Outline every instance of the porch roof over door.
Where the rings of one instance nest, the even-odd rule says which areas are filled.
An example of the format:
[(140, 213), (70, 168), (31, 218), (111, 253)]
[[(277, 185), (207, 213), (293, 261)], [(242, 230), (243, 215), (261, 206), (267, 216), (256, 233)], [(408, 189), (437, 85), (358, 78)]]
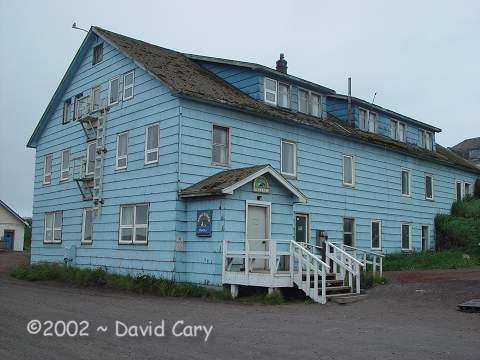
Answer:
[(306, 196), (270, 165), (266, 164), (249, 167), (227, 170), (215, 174), (187, 188), (180, 191), (179, 196), (184, 199), (190, 198), (201, 197), (218, 196), (231, 195), (235, 190), (259, 177), (268, 173), (290, 192), (297, 197), (300, 202), (304, 203), (308, 202)]

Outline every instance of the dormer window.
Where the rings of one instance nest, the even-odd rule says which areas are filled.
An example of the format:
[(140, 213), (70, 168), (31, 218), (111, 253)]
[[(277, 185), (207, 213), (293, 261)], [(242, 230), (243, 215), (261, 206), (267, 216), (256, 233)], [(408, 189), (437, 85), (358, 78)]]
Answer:
[(398, 136), (397, 140), (398, 140), (402, 142), (406, 142), (406, 125), (403, 123), (399, 123), (398, 126)]
[(360, 129), (373, 133), (377, 133), (377, 114), (368, 110), (363, 109), (359, 109), (359, 125)]
[(419, 132), (419, 146), (428, 150), (432, 151), (433, 147), (433, 136), (432, 132), (426, 131), (422, 129), (420, 129)]
[(308, 91), (301, 89), (299, 89), (298, 92), (298, 110), (299, 112), (307, 114), (308, 112), (308, 100), (309, 96), (308, 95)]
[(311, 114), (312, 115), (317, 117), (321, 117), (322, 113), (321, 95), (313, 94), (313, 92), (310, 96)]
[(269, 78), (265, 78), (264, 90), (264, 94), (265, 102), (272, 105), (277, 105), (277, 81)]
[(287, 84), (282, 83), (278, 83), (278, 106), (284, 107), (285, 108), (289, 108), (290, 106), (290, 86)]

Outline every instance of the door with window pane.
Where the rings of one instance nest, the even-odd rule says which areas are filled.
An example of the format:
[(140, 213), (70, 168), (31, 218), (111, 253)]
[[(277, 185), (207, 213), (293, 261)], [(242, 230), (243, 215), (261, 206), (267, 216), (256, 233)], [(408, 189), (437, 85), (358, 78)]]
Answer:
[(303, 242), (308, 243), (309, 239), (309, 219), (308, 214), (296, 214), (295, 219), (295, 240), (298, 242)]

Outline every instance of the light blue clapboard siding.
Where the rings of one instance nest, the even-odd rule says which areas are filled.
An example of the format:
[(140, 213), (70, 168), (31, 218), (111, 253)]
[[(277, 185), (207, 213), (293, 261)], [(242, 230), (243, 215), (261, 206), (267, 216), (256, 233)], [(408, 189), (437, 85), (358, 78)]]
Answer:
[[(187, 186), (222, 169), (211, 165), (211, 134), (212, 122), (231, 127), (232, 145), (232, 169), (257, 164), (270, 164), (279, 171), (280, 164), (280, 140), (285, 139), (296, 141), (298, 146), (298, 179), (290, 180), (303, 191), (309, 199), (308, 205), (295, 205), (294, 210), (311, 214), (311, 230), (326, 229), (331, 240), (342, 241), (342, 217), (354, 217), (356, 221), (357, 246), (370, 248), (370, 222), (374, 219), (382, 219), (382, 247), (385, 252), (400, 251), (400, 223), (411, 222), (413, 248), (417, 249), (421, 247), (420, 230), (422, 225), (430, 225), (430, 245), (434, 246), (433, 233), (433, 219), (435, 214), (448, 211), (455, 197), (454, 186), (455, 178), (472, 182), (476, 176), (467, 172), (365, 144), (337, 137), (295, 125), (256, 118), (248, 115), (182, 100), (184, 134), (192, 134), (182, 138), (182, 169), (181, 178), (182, 186)], [(351, 154), (355, 156), (356, 170), (356, 185), (354, 189), (342, 186), (342, 154)], [(410, 169), (412, 176), (412, 197), (406, 198), (400, 195), (400, 176), (402, 168)], [(424, 173), (433, 174), (435, 201), (424, 200)], [(316, 235), (312, 231), (311, 239)]]
[[(58, 103), (38, 143), (35, 168), (32, 249), (32, 261), (63, 261), (65, 247), (77, 246), (76, 260), (77, 265), (91, 267), (104, 266), (111, 271), (136, 273), (143, 272), (173, 278), (173, 257), (176, 223), (178, 138), (179, 100), (171, 95), (165, 86), (110, 45), (105, 42), (103, 61), (92, 68), (92, 43), (65, 91), (63, 100), (88, 91), (92, 86), (101, 85), (101, 99), (108, 97), (108, 80), (133, 69), (135, 73), (134, 98), (112, 106), (107, 116), (106, 140), (107, 152), (105, 159), (104, 186), (105, 204), (102, 208), (102, 216), (94, 220), (94, 242), (90, 245), (80, 245), (82, 218), (82, 209), (91, 206), (91, 202), (82, 200), (77, 186), (71, 176), (67, 182), (59, 182), (61, 150), (70, 148), (72, 159), (86, 154), (85, 136), (80, 124), (74, 121), (62, 126), (63, 103)], [(122, 204), (150, 202), (149, 225), (149, 245), (118, 245), (119, 207)], [(43, 244), (43, 230), (44, 213), (52, 210), (63, 210), (62, 245)], [(145, 126), (153, 123), (160, 123), (160, 163), (146, 166), (144, 162)], [(119, 171), (115, 169), (116, 134), (128, 131), (128, 169)], [(53, 153), (52, 185), (42, 186), (44, 154)]]

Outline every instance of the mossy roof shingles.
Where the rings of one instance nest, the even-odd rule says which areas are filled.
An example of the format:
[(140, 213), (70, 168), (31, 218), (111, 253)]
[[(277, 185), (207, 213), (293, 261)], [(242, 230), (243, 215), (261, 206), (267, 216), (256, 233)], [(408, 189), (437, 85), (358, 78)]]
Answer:
[(391, 150), (465, 169), (479, 173), (479, 169), (474, 165), (451, 151), (437, 144), (435, 153), (409, 144), (396, 141), (377, 134), (367, 133), (353, 127), (346, 122), (329, 114), (325, 119), (320, 118), (278, 107), (271, 106), (261, 101), (257, 101), (179, 52), (161, 47), (96, 27), (92, 27), (92, 30), (109, 41), (159, 79), (176, 95), (214, 103), (272, 119), (276, 119), (314, 127), (329, 133), (387, 148)]

